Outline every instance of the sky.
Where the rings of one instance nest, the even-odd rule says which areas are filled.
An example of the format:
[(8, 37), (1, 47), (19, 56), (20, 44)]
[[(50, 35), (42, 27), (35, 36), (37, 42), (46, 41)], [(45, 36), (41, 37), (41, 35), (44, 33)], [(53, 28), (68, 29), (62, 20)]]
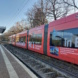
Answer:
[(9, 28), (13, 26), (17, 21), (21, 21), (21, 20), (26, 18), (26, 17), (25, 13), (30, 9), (31, 9), (35, 2), (39, 1), (37, 0), (0, 0), (0, 26), (5, 26), (6, 27), (6, 31), (10, 29)]
[[(39, 0), (0, 0), (0, 26), (5, 26), (6, 27), (6, 31), (8, 31), (11, 27), (15, 25), (15, 23), (22, 20), (22, 19), (26, 19), (26, 15), (25, 15), (28, 10), (31, 9), (34, 4), (35, 3)], [(77, 1), (78, 1), (78, 0), (75, 0)]]

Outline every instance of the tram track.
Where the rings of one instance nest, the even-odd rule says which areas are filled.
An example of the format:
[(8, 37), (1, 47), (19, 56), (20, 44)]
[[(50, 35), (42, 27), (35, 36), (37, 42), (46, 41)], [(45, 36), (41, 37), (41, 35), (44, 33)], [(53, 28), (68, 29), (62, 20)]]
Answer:
[[(13, 46), (6, 45), (4, 46), (17, 57), (23, 61), (25, 64), (27, 61), (28, 65), (28, 66), (33, 67), (33, 71), (36, 67), (37, 72), (36, 70), (36, 72), (40, 73), (38, 74), (42, 73), (37, 71), (41, 71), (49, 76), (51, 77), (49, 78), (59, 78), (60, 77), (61, 78), (78, 78), (78, 66), (72, 64), (62, 61), (61, 61), (57, 59), (48, 57), (44, 55), (39, 54), (28, 50), (18, 48)], [(57, 74), (53, 73), (56, 71), (54, 69), (49, 68), (49, 67), (53, 67), (57, 69), (58, 71), (59, 72), (63, 74), (66, 75), (64, 76), (63, 75), (59, 75), (59, 73), (55, 73)], [(48, 76), (44, 75), (41, 75), (42, 78), (46, 78)], [(32, 59), (34, 59), (35, 60), (36, 58), (36, 62), (35, 63)], [(53, 76), (57, 76), (57, 77), (53, 77), (50, 75), (54, 74)], [(47, 66), (46, 68), (45, 70), (45, 66)], [(38, 69), (43, 68), (40, 70)], [(29, 58), (30, 58), (30, 59), (26, 59)], [(42, 62), (41, 64), (39, 63)], [(54, 70), (55, 71), (51, 71), (53, 70)], [(68, 77), (65, 77), (65, 76), (67, 76)]]

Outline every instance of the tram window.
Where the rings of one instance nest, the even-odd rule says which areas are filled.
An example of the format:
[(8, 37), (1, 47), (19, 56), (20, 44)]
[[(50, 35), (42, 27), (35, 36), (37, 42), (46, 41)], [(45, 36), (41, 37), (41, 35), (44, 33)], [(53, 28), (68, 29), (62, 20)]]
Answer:
[(29, 41), (32, 42), (32, 36), (30, 34), (29, 39)]
[[(74, 28), (70, 29), (64, 30), (65, 31), (63, 32), (68, 34), (68, 37), (65, 33), (64, 36), (64, 38), (66, 38), (67, 41), (65, 41), (66, 45), (64, 45), (64, 47), (77, 48), (78, 48), (78, 28)], [(65, 35), (66, 35), (67, 36), (65, 36)]]
[(23, 37), (23, 42), (26, 42), (26, 37), (27, 36)]
[(19, 40), (19, 42), (25, 43), (26, 39), (26, 36), (22, 37), (20, 37)]
[(73, 34), (78, 35), (78, 28), (71, 28), (73, 29), (68, 29), (64, 30), (64, 32), (68, 32)]
[(12, 42), (12, 38), (9, 38), (9, 41)]
[(35, 34), (31, 36), (30, 37), (29, 41), (33, 44), (41, 45), (42, 43), (42, 34)]
[(42, 41), (42, 34), (36, 34), (35, 37), (35, 42), (34, 40), (35, 44), (40, 45), (41, 45)]
[(64, 42), (64, 47), (73, 47), (74, 43), (73, 45), (74, 39), (74, 35), (72, 33), (68, 32), (65, 32), (64, 30), (64, 36), (63, 34)]
[(29, 37), (29, 42), (32, 44), (34, 40), (33, 36), (31, 34)]
[(15, 38), (13, 38), (13, 42), (15, 42)]
[(49, 41), (53, 43), (51, 44), (50, 42), (50, 45), (55, 46), (62, 46), (63, 42), (62, 43), (63, 39), (63, 32), (53, 32), (52, 35), (53, 36), (49, 35), (52, 37), (52, 41)]
[(54, 33), (54, 31), (50, 33), (50, 46), (58, 46), (63, 47), (74, 48), (78, 48), (78, 28), (71, 28), (73, 29), (69, 29), (60, 31), (55, 31)]

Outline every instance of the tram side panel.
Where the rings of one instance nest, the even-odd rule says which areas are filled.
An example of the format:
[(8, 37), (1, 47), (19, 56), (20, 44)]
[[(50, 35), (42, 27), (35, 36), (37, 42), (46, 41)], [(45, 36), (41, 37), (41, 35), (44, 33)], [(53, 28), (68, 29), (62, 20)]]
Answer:
[(18, 47), (27, 49), (27, 31), (23, 31), (23, 32), (17, 34), (16, 37), (16, 46)]
[[(78, 15), (78, 13), (71, 15), (68, 17), (62, 19), (62, 23), (61, 20), (59, 20), (52, 22), (49, 24), (48, 33), (48, 39), (47, 44), (48, 48), (47, 46), (47, 52), (48, 56), (49, 56), (60, 59), (66, 61), (76, 64), (78, 64), (78, 18), (76, 18), (76, 15)], [(58, 22), (59, 22), (59, 24), (55, 23)]]
[(39, 53), (44, 54), (43, 52), (44, 38), (44, 26), (46, 25), (43, 25), (35, 28), (33, 28), (29, 30), (28, 41), (28, 49)]
[(12, 45), (15, 46), (16, 44), (16, 40), (15, 42), (16, 38), (16, 35), (14, 35), (16, 34), (12, 35)]
[(26, 30), (22, 32), (21, 31), (19, 41), (20, 43), (20, 47), (27, 49), (27, 30)]
[(12, 36), (9, 36), (9, 44), (12, 44)]

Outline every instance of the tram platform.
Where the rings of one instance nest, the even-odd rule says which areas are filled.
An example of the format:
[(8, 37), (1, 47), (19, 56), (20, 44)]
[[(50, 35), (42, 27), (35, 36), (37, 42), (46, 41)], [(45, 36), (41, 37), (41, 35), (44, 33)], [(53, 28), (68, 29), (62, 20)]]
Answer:
[(19, 60), (12, 54), (2, 45), (0, 45), (0, 78), (39, 78), (29, 69)]

